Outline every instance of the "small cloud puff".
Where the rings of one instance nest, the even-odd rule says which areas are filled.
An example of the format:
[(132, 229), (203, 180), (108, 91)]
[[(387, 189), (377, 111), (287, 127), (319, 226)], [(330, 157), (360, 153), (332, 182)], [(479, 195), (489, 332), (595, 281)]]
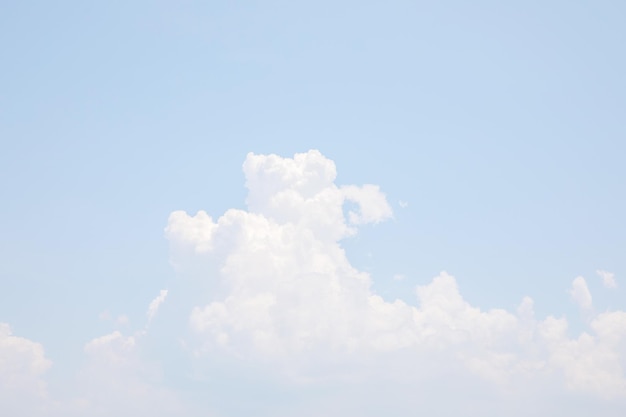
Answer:
[[(119, 314), (115, 320), (115, 324), (118, 326), (128, 326), (130, 322), (129, 317), (124, 314)], [(105, 310), (98, 315), (99, 320), (107, 322), (113, 320), (113, 316), (109, 310)]]
[(568, 291), (572, 299), (581, 309), (586, 310), (590, 310), (592, 307), (592, 297), (585, 280), (583, 277), (579, 276), (572, 281), (572, 288)]
[(346, 200), (354, 202), (359, 205), (360, 211), (356, 212), (352, 211), (349, 212), (349, 222), (356, 225), (371, 223), (376, 223), (392, 218), (392, 210), (387, 202), (384, 194), (380, 190), (378, 186), (367, 184), (361, 187), (355, 186), (343, 186), (341, 189)]
[(609, 289), (613, 289), (617, 288), (617, 283), (616, 281), (613, 273), (603, 270), (597, 270), (596, 273), (602, 278), (602, 282), (604, 287)]

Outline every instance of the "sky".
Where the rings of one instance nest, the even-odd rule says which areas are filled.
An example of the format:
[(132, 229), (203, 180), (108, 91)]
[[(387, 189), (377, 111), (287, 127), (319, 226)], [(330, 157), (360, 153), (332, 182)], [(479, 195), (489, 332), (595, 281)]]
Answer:
[(626, 408), (626, 166), (626, 77), (624, 2), (615, 1), (424, 1), (260, 2), (136, 1), (127, 2), (29, 1), (0, 3), (0, 408), (13, 416), (321, 416), (436, 415), (440, 416), (623, 415)]

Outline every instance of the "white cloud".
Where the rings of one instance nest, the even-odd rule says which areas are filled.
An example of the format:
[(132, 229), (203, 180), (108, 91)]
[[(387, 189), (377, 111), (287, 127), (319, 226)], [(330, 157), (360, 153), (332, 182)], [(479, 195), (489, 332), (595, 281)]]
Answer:
[[(159, 361), (147, 361), (142, 355), (142, 349), (149, 335), (148, 326), (167, 297), (168, 290), (161, 290), (158, 296), (151, 301), (146, 312), (147, 320), (145, 328), (128, 336), (117, 330), (111, 333), (97, 337), (85, 344), (84, 349), (86, 360), (76, 379), (78, 387), (74, 397), (64, 403), (64, 414), (74, 415), (107, 416), (113, 415), (124, 416), (148, 415), (154, 416), (191, 415), (189, 408), (185, 407), (175, 393), (162, 385), (163, 377)], [(129, 319), (122, 315), (117, 318), (117, 323), (121, 325), (129, 325)]]
[[(118, 326), (128, 326), (130, 322), (130, 321), (127, 315), (123, 314), (119, 315), (115, 318), (114, 323)], [(105, 310), (98, 315), (99, 320), (108, 322), (113, 320), (113, 316), (109, 310)]]
[(135, 340), (133, 336), (125, 337), (118, 331), (113, 331), (115, 332), (99, 337), (95, 338), (86, 344), (84, 349), (87, 354), (96, 357), (108, 363), (118, 363), (125, 357), (127, 352), (133, 351), (135, 344)]
[(161, 290), (158, 296), (150, 302), (147, 312), (148, 322), (149, 324), (153, 319), (157, 312), (160, 306), (165, 300), (167, 296), (168, 292), (168, 290)]
[[(140, 415), (162, 416), (181, 415), (195, 415), (190, 407), (183, 406), (177, 395), (171, 390), (162, 386), (162, 373), (157, 362), (144, 360), (141, 354), (141, 346), (148, 332), (143, 330), (131, 336), (126, 336), (117, 331), (95, 338), (85, 344), (83, 364), (74, 378), (55, 379), (48, 390), (48, 383), (43, 378), (52, 363), (45, 355), (41, 344), (13, 335), (8, 324), (0, 323), (0, 414), (21, 417), (77, 417), (86, 415), (104, 417), (113, 415), (125, 417)], [(110, 312), (100, 314), (101, 319), (110, 320)], [(162, 291), (157, 300), (162, 300), (164, 296)]]
[[(597, 316), (588, 331), (575, 338), (568, 337), (566, 319), (550, 317), (540, 321), (534, 317), (532, 300), (526, 296), (515, 313), (500, 309), (484, 311), (471, 305), (461, 297), (456, 280), (444, 271), (429, 284), (417, 287), (415, 306), (399, 300), (388, 302), (372, 291), (370, 277), (352, 266), (340, 244), (340, 240), (357, 232), (356, 226), (388, 219), (392, 214), (384, 196), (376, 186), (335, 186), (335, 165), (315, 150), (289, 158), (249, 154), (243, 166), (248, 190), (248, 210), (228, 210), (215, 221), (203, 211), (193, 216), (181, 211), (171, 213), (166, 232), (172, 246), (172, 262), (177, 265), (188, 263), (195, 257), (211, 259), (217, 266), (214, 273), (205, 272), (205, 279), (212, 282), (211, 291), (204, 294), (206, 302), (193, 308), (190, 317), (191, 329), (204, 340), (198, 351), (227, 352), (241, 359), (259, 360), (298, 379), (343, 373), (351, 363), (361, 363), (347, 373), (375, 372), (372, 364), (389, 363), (400, 357), (407, 361), (400, 366), (388, 366), (398, 370), (397, 375), (409, 373), (414, 377), (428, 369), (442, 369), (456, 364), (466, 372), (500, 386), (525, 385), (518, 381), (545, 381), (562, 378), (567, 389), (600, 396), (615, 397), (626, 396), (623, 371), (624, 351), (619, 349), (626, 336), (615, 330), (622, 325), (622, 315)], [(569, 294), (582, 309), (591, 310), (592, 300), (584, 279), (580, 276), (574, 280)], [(345, 201), (357, 202), (359, 209), (344, 216), (343, 205)]]
[(119, 315), (116, 320), (116, 324), (119, 326), (127, 326), (130, 324), (130, 320), (127, 315), (121, 314), (123, 315)]
[(617, 283), (614, 276), (614, 273), (609, 272), (604, 270), (597, 270), (596, 272), (602, 279), (603, 284), (605, 288), (613, 289), (617, 288)]
[(141, 356), (140, 346), (145, 332), (140, 332), (133, 336), (126, 336), (117, 330), (112, 333), (95, 338), (85, 345), (86, 362), (77, 375), (77, 387), (74, 397), (64, 404), (63, 415), (73, 415), (108, 416), (113, 415), (126, 416), (145, 415), (158, 416), (185, 415), (184, 408), (175, 394), (171, 391), (161, 386), (162, 373), (158, 364), (145, 361)]
[(13, 335), (10, 326), (5, 323), (0, 323), (0, 410), (3, 410), (3, 414), (15, 416), (26, 416), (39, 415), (45, 411), (45, 406), (48, 396), (47, 385), (43, 378), (44, 373), (51, 367), (52, 362), (46, 358), (42, 345), (31, 340)]
[(577, 391), (591, 393), (603, 398), (626, 397), (626, 381), (624, 377), (624, 370), (625, 360), (623, 347), (626, 340), (626, 334), (624, 326), (624, 312), (613, 312), (600, 315), (592, 321), (591, 326), (596, 335), (583, 332), (578, 338), (570, 339), (566, 336), (567, 322), (563, 319), (555, 319), (550, 317), (540, 324), (539, 331), (548, 349), (548, 365), (558, 369), (563, 373), (567, 386)]
[(592, 297), (585, 280), (583, 277), (579, 276), (573, 280), (571, 290), (570, 288), (569, 293), (572, 299), (578, 306), (584, 310), (590, 310), (592, 307)]
[(388, 219), (392, 217), (392, 212), (391, 208), (387, 202), (384, 194), (380, 190), (378, 186), (367, 184), (361, 187), (355, 186), (344, 186), (340, 188), (346, 200), (354, 202), (359, 205), (360, 211), (349, 211), (349, 223), (356, 225), (371, 223), (377, 223)]

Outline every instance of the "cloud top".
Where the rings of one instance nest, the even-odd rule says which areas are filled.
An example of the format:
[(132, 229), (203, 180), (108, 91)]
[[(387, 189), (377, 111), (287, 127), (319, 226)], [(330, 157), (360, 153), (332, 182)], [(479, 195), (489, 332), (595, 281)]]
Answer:
[(569, 291), (569, 293), (572, 299), (581, 309), (586, 310), (591, 310), (592, 306), (592, 297), (585, 280), (583, 277), (579, 276), (580, 277), (575, 278)]

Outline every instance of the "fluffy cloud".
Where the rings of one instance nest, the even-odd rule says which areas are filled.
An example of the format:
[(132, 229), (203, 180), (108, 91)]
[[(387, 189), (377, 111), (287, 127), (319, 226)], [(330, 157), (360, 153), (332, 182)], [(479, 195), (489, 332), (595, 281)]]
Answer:
[(10, 326), (5, 323), (0, 323), (0, 409), (8, 415), (17, 416), (38, 415), (43, 412), (48, 396), (47, 387), (42, 375), (51, 367), (51, 361), (45, 357), (44, 350), (40, 344), (27, 339), (13, 335)]
[[(162, 376), (158, 363), (149, 362), (143, 357), (141, 349), (147, 335), (146, 329), (128, 337), (117, 331), (93, 339), (84, 346), (84, 362), (74, 379), (54, 380), (49, 389), (44, 375), (51, 366), (51, 361), (45, 357), (42, 345), (27, 339), (13, 335), (8, 324), (0, 323), (0, 409), (4, 414), (18, 417), (95, 416), (125, 416), (148, 415), (157, 416), (192, 415), (189, 408), (184, 407), (172, 391), (162, 386)], [(149, 312), (154, 312), (166, 296), (163, 292), (150, 304)], [(111, 314), (101, 314), (102, 318), (109, 319)]]
[(184, 407), (174, 392), (163, 385), (163, 376), (159, 363), (147, 360), (143, 351), (148, 335), (148, 327), (168, 294), (168, 290), (161, 290), (158, 296), (151, 301), (147, 310), (147, 321), (145, 327), (131, 335), (126, 335), (117, 330), (91, 340), (84, 345), (85, 363), (76, 376), (77, 387), (72, 397), (65, 400), (58, 415), (123, 416), (149, 415), (154, 416), (191, 415), (190, 410)]
[(140, 332), (133, 336), (125, 336), (117, 330), (112, 333), (95, 338), (85, 345), (86, 362), (77, 376), (77, 389), (74, 396), (64, 406), (64, 415), (73, 415), (108, 416), (112, 415), (127, 416), (143, 415), (164, 416), (184, 414), (182, 405), (171, 391), (161, 386), (162, 376), (159, 366), (142, 358), (141, 351), (141, 342), (146, 333)]
[(569, 291), (569, 293), (572, 299), (578, 306), (584, 310), (590, 310), (592, 307), (592, 297), (584, 278), (579, 276), (580, 277), (575, 278)]
[(355, 185), (341, 187), (342, 194), (347, 201), (351, 201), (358, 204), (361, 210), (357, 211), (349, 211), (348, 216), (349, 222), (356, 225), (371, 223), (377, 223), (388, 219), (392, 217), (392, 210), (386, 200), (385, 195), (381, 193), (378, 186), (368, 184), (361, 187), (353, 186)]
[[(357, 227), (391, 218), (392, 214), (384, 195), (376, 186), (335, 186), (336, 169), (334, 163), (315, 150), (291, 158), (249, 154), (243, 166), (248, 191), (247, 210), (229, 210), (216, 220), (203, 211), (192, 216), (182, 211), (172, 212), (165, 232), (172, 246), (172, 263), (182, 266), (196, 258), (209, 259), (215, 269), (205, 271), (204, 279), (211, 282), (204, 303), (193, 308), (189, 317), (191, 329), (204, 340), (199, 351), (226, 352), (242, 359), (270, 361), (276, 369), (283, 367), (298, 378), (343, 368), (337, 365), (355, 362), (392, 364), (395, 358), (404, 358), (399, 368), (417, 370), (410, 363), (420, 363), (417, 372), (442, 369), (453, 362), (470, 374), (501, 387), (514, 385), (516, 381), (561, 380), (567, 389), (603, 397), (625, 397), (623, 344), (625, 339), (623, 312), (609, 312), (592, 318), (588, 331), (573, 339), (568, 334), (568, 322), (563, 318), (548, 317), (542, 320), (535, 318), (532, 299), (525, 297), (516, 312), (497, 309), (484, 311), (463, 300), (455, 278), (443, 271), (429, 284), (416, 288), (416, 304), (411, 305), (399, 300), (388, 302), (372, 291), (370, 276), (352, 267), (341, 245), (341, 240), (357, 233)], [(583, 277), (574, 279), (570, 295), (581, 308), (591, 311), (592, 299)], [(344, 212), (345, 202), (354, 204), (355, 208)]]

